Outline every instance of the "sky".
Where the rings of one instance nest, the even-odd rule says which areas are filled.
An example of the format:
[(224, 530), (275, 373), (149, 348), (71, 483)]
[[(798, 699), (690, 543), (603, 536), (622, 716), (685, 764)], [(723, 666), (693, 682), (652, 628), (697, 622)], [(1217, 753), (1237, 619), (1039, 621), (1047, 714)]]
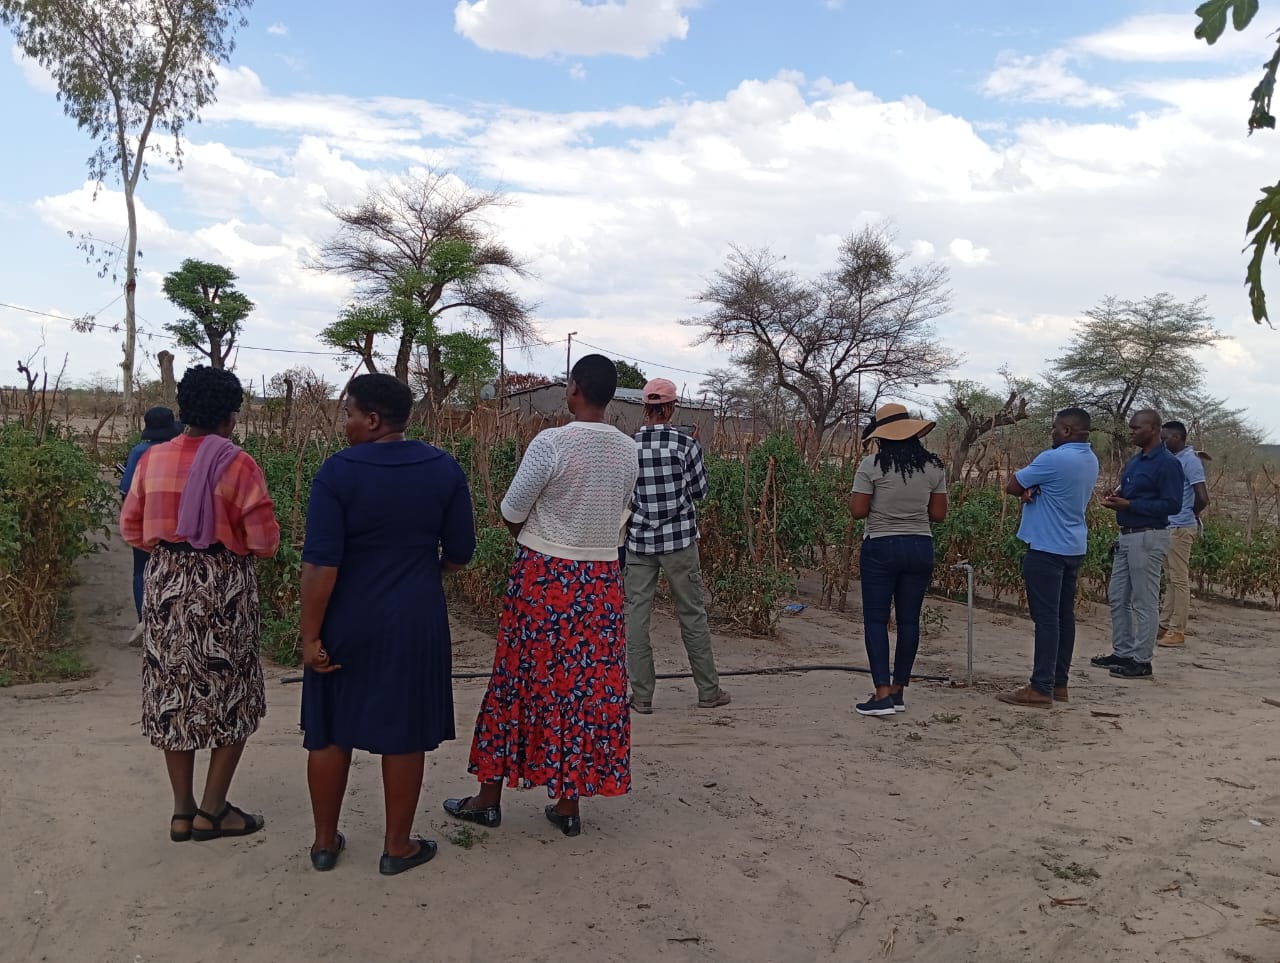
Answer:
[[(519, 290), (536, 303), (540, 343), (507, 355), (510, 369), (562, 373), (570, 331), (574, 356), (600, 349), (695, 393), (706, 372), (727, 362), (677, 322), (702, 313), (695, 296), (736, 245), (769, 248), (806, 276), (831, 268), (841, 239), (867, 224), (890, 223), (911, 264), (937, 260), (949, 268), (954, 304), (937, 325), (940, 340), (964, 357), (955, 375), (997, 387), (1003, 365), (1019, 376), (1038, 376), (1067, 343), (1085, 311), (1108, 295), (1136, 300), (1165, 290), (1183, 301), (1202, 296), (1227, 340), (1200, 353), (1210, 389), (1280, 438), (1273, 372), (1280, 366), (1280, 332), (1251, 322), (1244, 284), (1244, 222), (1260, 187), (1280, 180), (1280, 134), (1246, 135), (1248, 95), (1274, 45), (1264, 21), (1211, 47), (1193, 39), (1195, 0), (1082, 0), (1069, 4), (934, 0), (895, 5), (858, 0), (476, 0), (427, 4), (373, 0), (355, 9), (347, 0), (258, 0), (219, 79), (218, 101), (188, 133), (181, 170), (156, 156), (140, 189), (142, 258), (137, 302), (146, 377), (176, 312), (161, 295), (161, 279), (188, 257), (226, 264), (254, 303), (234, 365), (246, 381), (304, 364), (338, 381), (344, 365), (316, 339), (354, 295), (350, 282), (307, 266), (316, 248), (337, 226), (327, 207), (355, 204), (377, 185), (427, 166), (512, 199), (493, 225), (534, 272)], [(0, 155), (0, 228), (7, 240), (0, 276), (0, 382), (15, 382), (14, 362), (33, 356), (74, 383), (119, 379), (121, 286), (86, 263), (73, 238), (85, 234), (119, 244), (125, 229), (119, 184), (86, 182), (90, 139), (63, 115), (48, 76), (18, 53), (11, 40), (0, 73), (10, 147)], [(946, 385), (922, 386), (908, 401), (919, 407), (945, 395)], [(90, 314), (103, 326), (81, 335), (65, 320)], [(1280, 272), (1270, 267), (1273, 301), (1280, 301)]]

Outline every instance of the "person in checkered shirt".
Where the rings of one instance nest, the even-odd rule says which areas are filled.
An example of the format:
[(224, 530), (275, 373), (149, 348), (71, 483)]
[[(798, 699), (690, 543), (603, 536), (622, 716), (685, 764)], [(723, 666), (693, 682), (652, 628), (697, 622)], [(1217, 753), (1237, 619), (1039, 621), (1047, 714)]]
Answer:
[(628, 667), (632, 693), (631, 708), (637, 713), (651, 714), (655, 681), (654, 659), (649, 633), (652, 606), (660, 572), (666, 575), (679, 620), (682, 638), (698, 692), (698, 708), (714, 708), (730, 704), (730, 696), (720, 688), (707, 618), (699, 553), (695, 503), (707, 495), (709, 487), (701, 448), (696, 438), (671, 425), (678, 395), (674, 383), (666, 379), (653, 379), (644, 386), (645, 422), (635, 436), (639, 452), (639, 470), (625, 542), (625, 578)]

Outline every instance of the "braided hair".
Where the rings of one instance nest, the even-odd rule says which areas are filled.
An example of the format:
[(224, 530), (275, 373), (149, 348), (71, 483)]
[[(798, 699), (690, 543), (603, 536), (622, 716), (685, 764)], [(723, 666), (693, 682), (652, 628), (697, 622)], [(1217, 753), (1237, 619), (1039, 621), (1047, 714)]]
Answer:
[(897, 472), (905, 481), (917, 471), (924, 471), (925, 467), (931, 464), (944, 469), (943, 461), (935, 454), (926, 449), (917, 436), (899, 441), (877, 437), (876, 441), (878, 448), (875, 458), (875, 464), (886, 474), (890, 471)]

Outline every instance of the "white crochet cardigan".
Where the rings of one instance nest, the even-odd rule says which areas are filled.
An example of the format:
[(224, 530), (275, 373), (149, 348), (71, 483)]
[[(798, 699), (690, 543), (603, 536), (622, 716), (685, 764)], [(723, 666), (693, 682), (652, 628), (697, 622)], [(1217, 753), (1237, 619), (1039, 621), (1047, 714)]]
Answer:
[(532, 440), (500, 507), (505, 520), (525, 523), (517, 541), (530, 549), (557, 558), (585, 561), (616, 560), (638, 473), (638, 453), (634, 439), (608, 423), (578, 422), (542, 431)]

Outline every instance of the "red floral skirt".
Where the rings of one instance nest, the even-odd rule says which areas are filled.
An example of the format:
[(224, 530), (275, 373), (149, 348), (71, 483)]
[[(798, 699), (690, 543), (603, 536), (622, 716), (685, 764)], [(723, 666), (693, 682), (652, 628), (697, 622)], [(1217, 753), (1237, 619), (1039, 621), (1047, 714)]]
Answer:
[(476, 724), (468, 769), (482, 781), (522, 787), (546, 786), (550, 796), (571, 799), (592, 795), (615, 796), (630, 791), (630, 732), (622, 571), (618, 561), (574, 561), (550, 557), (520, 546), (508, 581), (492, 673)]

